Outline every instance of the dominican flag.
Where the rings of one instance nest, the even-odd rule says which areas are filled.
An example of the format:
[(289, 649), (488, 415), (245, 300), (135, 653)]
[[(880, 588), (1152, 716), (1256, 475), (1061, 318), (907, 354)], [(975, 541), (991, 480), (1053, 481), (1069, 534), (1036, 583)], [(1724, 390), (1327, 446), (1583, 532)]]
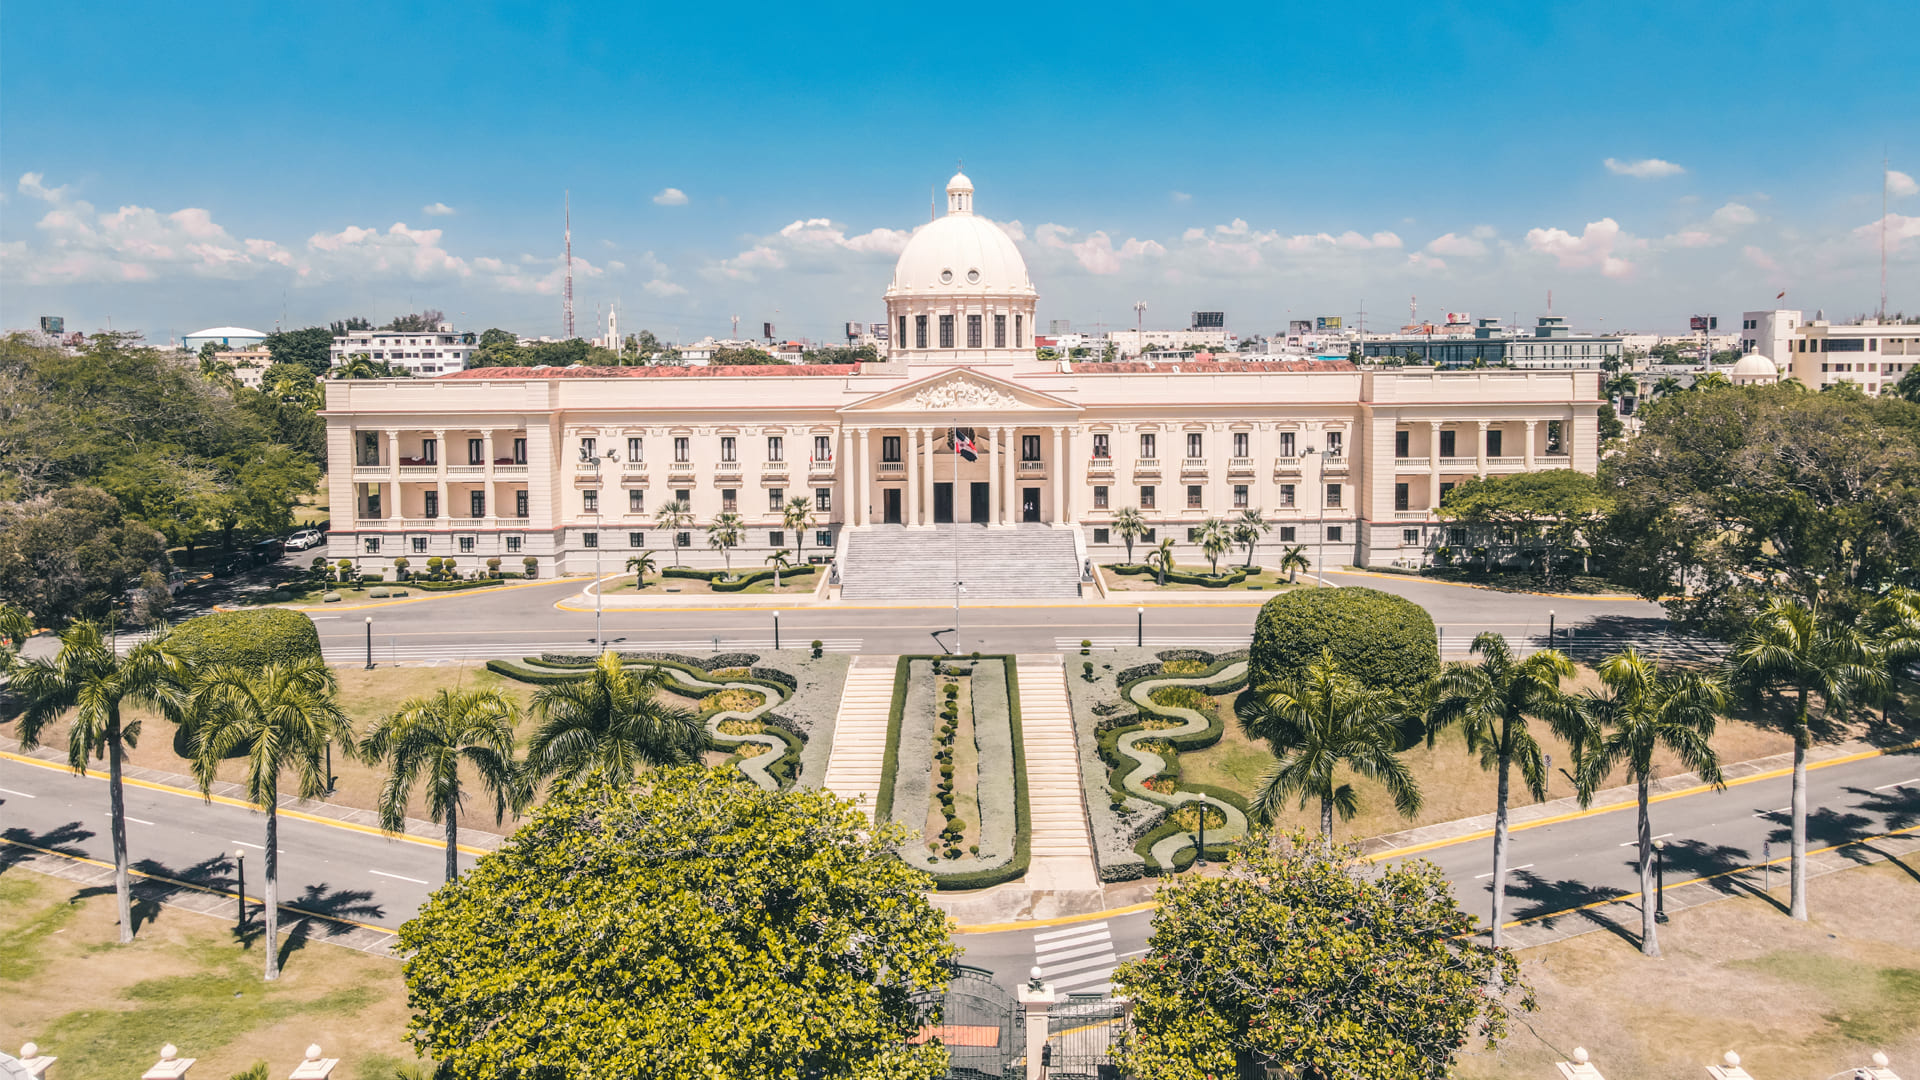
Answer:
[(952, 444), (954, 452), (970, 462), (976, 461), (978, 456), (972, 428), (956, 428), (952, 429)]

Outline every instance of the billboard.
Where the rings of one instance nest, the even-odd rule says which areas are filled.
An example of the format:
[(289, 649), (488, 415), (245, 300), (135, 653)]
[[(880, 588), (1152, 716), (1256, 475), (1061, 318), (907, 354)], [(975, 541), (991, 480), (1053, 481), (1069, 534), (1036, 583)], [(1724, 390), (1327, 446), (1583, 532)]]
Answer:
[(1220, 329), (1225, 327), (1225, 312), (1213, 311), (1193, 311), (1191, 315), (1190, 329)]
[(1336, 316), (1322, 316), (1316, 318), (1316, 326), (1319, 331), (1342, 329), (1342, 317)]
[(863, 335), (865, 324), (858, 322), (849, 321), (845, 323), (844, 334), (850, 341)]
[(774, 330), (772, 322), (763, 322), (763, 337), (767, 340), (771, 341), (774, 337)]
[(1313, 324), (1311, 320), (1290, 320), (1288, 331), (1289, 335), (1304, 335), (1313, 332)]
[(64, 317), (56, 316), (40, 316), (39, 321), (40, 330), (44, 333), (50, 335), (60, 335), (64, 333)]
[(1446, 318), (1445, 320), (1447, 324), (1466, 324), (1470, 322), (1470, 313), (1466, 312), (1455, 312), (1451, 311), (1446, 313)]
[(1717, 316), (1700, 316), (1690, 317), (1690, 330), (1696, 332), (1702, 332), (1717, 330)]
[(888, 325), (884, 322), (870, 324), (870, 332), (872, 337), (879, 341), (885, 342), (890, 340), (890, 333)]

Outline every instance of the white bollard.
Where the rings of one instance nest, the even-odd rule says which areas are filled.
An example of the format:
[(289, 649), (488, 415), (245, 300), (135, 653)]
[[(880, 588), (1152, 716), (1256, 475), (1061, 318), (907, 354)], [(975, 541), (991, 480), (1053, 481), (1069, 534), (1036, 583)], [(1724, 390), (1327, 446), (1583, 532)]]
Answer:
[(1882, 1052), (1876, 1052), (1870, 1057), (1871, 1065), (1855, 1070), (1855, 1080), (1900, 1080), (1899, 1076), (1891, 1070), (1888, 1056)]
[(176, 1047), (169, 1043), (162, 1047), (160, 1060), (143, 1074), (141, 1080), (184, 1080), (196, 1059), (180, 1057)]
[(36, 1044), (32, 1042), (26, 1042), (21, 1049), (18, 1065), (27, 1075), (35, 1080), (46, 1080), (49, 1067), (56, 1061), (58, 1057), (41, 1055)]
[(338, 1059), (323, 1058), (321, 1049), (318, 1044), (310, 1044), (300, 1065), (296, 1067), (290, 1075), (290, 1080), (327, 1080), (338, 1063)]
[(1590, 1061), (1590, 1055), (1584, 1047), (1577, 1047), (1572, 1051), (1572, 1062), (1557, 1062), (1556, 1066), (1564, 1080), (1605, 1080), (1602, 1074)]
[(1706, 1067), (1710, 1075), (1715, 1080), (1752, 1080), (1751, 1076), (1741, 1065), (1741, 1058), (1737, 1053), (1730, 1051), (1723, 1056), (1724, 1065), (1720, 1066), (1710, 1065)]

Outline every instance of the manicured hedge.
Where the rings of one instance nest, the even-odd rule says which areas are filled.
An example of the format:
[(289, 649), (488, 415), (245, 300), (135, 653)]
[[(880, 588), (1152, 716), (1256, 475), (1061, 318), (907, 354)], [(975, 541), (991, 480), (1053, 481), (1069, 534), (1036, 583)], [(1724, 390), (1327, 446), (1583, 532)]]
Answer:
[(1318, 658), (1323, 650), (1330, 651), (1342, 670), (1371, 685), (1407, 690), (1429, 681), (1439, 670), (1438, 640), (1434, 622), (1424, 608), (1403, 598), (1368, 588), (1346, 587), (1297, 591), (1277, 596), (1265, 602), (1257, 619), (1250, 659), (1250, 678), (1255, 686), (1286, 673), (1299, 671)]
[[(774, 571), (771, 567), (739, 572), (736, 580), (721, 580), (728, 575), (726, 570), (708, 570), (685, 567), (668, 567), (659, 571), (662, 577), (705, 581), (709, 582), (714, 592), (740, 592), (756, 582), (773, 580)], [(811, 575), (817, 568), (811, 565), (800, 565), (780, 571), (783, 583), (787, 578)]]
[(314, 621), (298, 612), (272, 608), (216, 613), (188, 620), (172, 631), (168, 640), (184, 654), (201, 663), (229, 664), (255, 669), (271, 664), (321, 656), (320, 643)]
[[(1172, 814), (1182, 806), (1177, 805), (1165, 807), (1162, 821), (1146, 832), (1135, 844), (1134, 851), (1145, 861), (1147, 876), (1157, 876), (1184, 871), (1195, 861), (1196, 853), (1191, 845), (1176, 854), (1171, 868), (1156, 863), (1150, 854), (1152, 846), (1168, 836), (1186, 832), (1172, 818)], [(1236, 792), (1215, 786), (1193, 783), (1183, 783), (1179, 790), (1203, 795), (1228, 803), (1251, 818), (1251, 808), (1245, 797)], [(1224, 862), (1231, 849), (1231, 844), (1216, 844), (1210, 841), (1207, 845), (1208, 858)]]
[[(1166, 575), (1166, 582), (1197, 585), (1212, 588), (1223, 588), (1244, 582), (1249, 573), (1242, 567), (1232, 568), (1224, 574), (1217, 576), (1191, 573), (1177, 570), (1169, 571)], [(1111, 564), (1106, 568), (1114, 572), (1126, 575), (1159, 577), (1157, 569), (1144, 564)]]
[(408, 579), (408, 587), (431, 591), (459, 591), (501, 585), (501, 579), (481, 578), (483, 579), (435, 581), (418, 576)]

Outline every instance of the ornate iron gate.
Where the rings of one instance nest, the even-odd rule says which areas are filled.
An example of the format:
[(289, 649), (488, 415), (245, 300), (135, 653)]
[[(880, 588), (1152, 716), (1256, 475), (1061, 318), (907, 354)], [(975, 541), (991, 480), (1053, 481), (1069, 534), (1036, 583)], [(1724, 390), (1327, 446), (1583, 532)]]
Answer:
[(1000, 1080), (1017, 1075), (1013, 1066), (1023, 1053), (1024, 1017), (1012, 995), (995, 983), (991, 971), (956, 964), (946, 994), (923, 995), (918, 1001), (921, 1007), (922, 1028), (914, 1043), (937, 1040), (947, 1048), (950, 1060), (948, 1080)]
[(1128, 1006), (1105, 995), (1070, 995), (1066, 1001), (1053, 1005), (1048, 1012), (1048, 1034), (1045, 1075), (1050, 1080), (1122, 1080), (1122, 1075), (1111, 1057), (1127, 1027)]

